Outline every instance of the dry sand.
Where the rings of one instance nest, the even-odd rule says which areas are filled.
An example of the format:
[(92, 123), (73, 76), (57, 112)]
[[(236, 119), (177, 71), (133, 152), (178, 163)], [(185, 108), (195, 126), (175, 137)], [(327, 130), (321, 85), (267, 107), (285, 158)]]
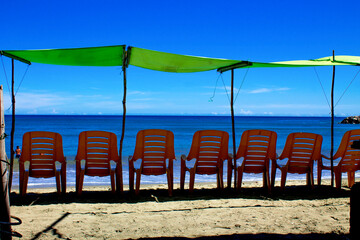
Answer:
[(349, 231), (349, 215), (350, 207), (349, 202), (350, 190), (344, 187), (340, 192), (328, 186), (329, 182), (324, 180), (325, 186), (317, 187), (313, 190), (306, 187), (302, 181), (289, 181), (285, 192), (281, 192), (279, 187), (275, 188), (272, 194), (268, 195), (261, 187), (261, 182), (244, 182), (244, 189), (240, 193), (233, 190), (227, 190), (219, 191), (213, 188), (215, 184), (201, 184), (195, 183), (196, 191), (190, 196), (187, 191), (174, 190), (174, 197), (167, 197), (166, 185), (143, 185), (140, 196), (135, 196), (127, 191), (120, 196), (110, 194), (108, 187), (84, 187), (84, 194), (78, 198), (71, 187), (65, 196), (59, 197), (54, 193), (55, 189), (29, 189), (29, 193), (25, 198), (21, 198), (16, 192), (11, 193), (11, 214), (21, 218), (23, 223), (12, 228), (23, 235), (23, 239), (110, 239), (169, 238), (180, 237), (185, 238), (218, 239), (222, 238), (245, 239), (347, 239)]

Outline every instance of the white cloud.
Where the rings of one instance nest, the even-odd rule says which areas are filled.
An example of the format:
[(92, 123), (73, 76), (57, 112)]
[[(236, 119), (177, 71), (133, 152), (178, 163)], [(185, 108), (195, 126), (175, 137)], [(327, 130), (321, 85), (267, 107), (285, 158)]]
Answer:
[(273, 115), (273, 112), (265, 112), (262, 114), (267, 115)]
[[(32, 93), (28, 92), (26, 93), (18, 93), (16, 96), (16, 109), (20, 110), (35, 111), (35, 110), (40, 108), (57, 106), (70, 103), (75, 99), (72, 97), (66, 97), (62, 95), (58, 94), (46, 93)], [(11, 106), (11, 102), (10, 98), (8, 94), (4, 94), (4, 104), (5, 108), (7, 108)]]
[(252, 111), (248, 110), (241, 109), (240, 112), (240, 114), (245, 115), (251, 115), (254, 113)]
[(152, 101), (155, 99), (151, 98), (140, 98), (136, 99), (132, 99), (128, 101), (130, 102), (131, 101), (137, 102), (135, 101)]
[(131, 95), (145, 95), (146, 93), (147, 92), (139, 91), (130, 91), (126, 94)]
[(262, 108), (269, 109), (308, 109), (328, 109), (328, 106), (326, 105), (307, 104), (267, 104), (265, 105), (248, 105), (245, 107), (249, 108), (253, 108), (260, 109), (258, 108), (264, 109)]
[(290, 90), (290, 88), (284, 87), (282, 88), (261, 88), (249, 91), (250, 94), (252, 94), (265, 93), (272, 92), (286, 91)]

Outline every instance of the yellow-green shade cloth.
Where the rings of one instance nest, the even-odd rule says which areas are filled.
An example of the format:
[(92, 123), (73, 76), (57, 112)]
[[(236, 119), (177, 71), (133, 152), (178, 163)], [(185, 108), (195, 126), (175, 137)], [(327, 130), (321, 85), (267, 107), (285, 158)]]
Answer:
[[(193, 56), (176, 54), (157, 51), (133, 47), (128, 47), (128, 64), (142, 68), (165, 72), (186, 73), (207, 71), (231, 66), (227, 70), (232, 68), (247, 67), (253, 68), (264, 67), (299, 67), (322, 66), (345, 65), (355, 65), (360, 66), (360, 56), (335, 56), (335, 62), (332, 56), (311, 60), (302, 60), (275, 62), (263, 63), (265, 62), (251, 62), (239, 60), (234, 60)], [(59, 65), (84, 66), (122, 66), (124, 61), (125, 45), (83, 48), (55, 49), (33, 50), (6, 50), (0, 51), (1, 54), (12, 57), (16, 57), (31, 62)]]

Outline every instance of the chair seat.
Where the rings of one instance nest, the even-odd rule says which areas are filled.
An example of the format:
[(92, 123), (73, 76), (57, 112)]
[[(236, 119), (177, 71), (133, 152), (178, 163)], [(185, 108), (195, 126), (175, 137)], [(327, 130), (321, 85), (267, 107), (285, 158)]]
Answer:
[[(174, 136), (171, 131), (159, 129), (146, 129), (138, 132), (136, 138), (136, 143), (133, 156), (129, 160), (129, 187), (131, 191), (134, 190), (135, 173), (136, 175), (136, 194), (140, 194), (140, 187), (141, 175), (155, 175), (155, 176), (167, 174), (169, 196), (172, 196), (173, 186), (173, 160), (175, 160), (174, 143)], [(140, 166), (134, 167), (140, 163)]]
[[(113, 193), (117, 190), (121, 193), (123, 189), (122, 178), (122, 165), (118, 155), (117, 138), (115, 134), (111, 132), (101, 131), (84, 131), (79, 134), (78, 150), (75, 158), (76, 162), (76, 190), (78, 195), (81, 195), (83, 186), (84, 177), (85, 175), (93, 177), (95, 176), (102, 177), (110, 176), (111, 189)], [(114, 162), (115, 167), (112, 166), (111, 162)], [(116, 176), (116, 187), (115, 184), (115, 174)]]
[(314, 187), (313, 178), (313, 167), (314, 161), (321, 161), (321, 154), (322, 136), (318, 134), (310, 133), (305, 133), (299, 132), (289, 134), (286, 140), (285, 146), (281, 155), (278, 159), (288, 159), (286, 164), (281, 163), (281, 164), (274, 162), (272, 166), (271, 181), (271, 185), (274, 186), (275, 182), (276, 169), (279, 168), (281, 171), (281, 189), (284, 190), (286, 182), (287, 173), (298, 174), (307, 174), (307, 184), (313, 188)]
[[(19, 167), (20, 193), (22, 196), (26, 194), (28, 182), (28, 177), (39, 178), (50, 178), (55, 177), (58, 194), (66, 192), (66, 160), (63, 154), (62, 139), (61, 135), (59, 133), (43, 131), (34, 131), (32, 132), (28, 132), (23, 135), (22, 149), (22, 153), (19, 160)], [(60, 163), (59, 169), (57, 169), (57, 164)], [(26, 165), (28, 161), (30, 165)]]
[[(203, 130), (195, 132), (193, 138), (191, 148), (188, 156), (187, 157), (184, 155), (181, 160), (181, 166), (180, 187), (182, 190), (184, 189), (186, 172), (190, 172), (190, 178), (189, 191), (193, 192), (195, 177), (196, 174), (205, 175), (210, 175), (217, 174), (217, 184), (218, 188), (223, 189), (223, 161), (228, 160), (229, 165), (228, 150), (228, 144), (229, 136), (227, 132), (216, 130)], [(195, 165), (191, 166), (187, 166), (189, 161), (193, 161), (191, 160), (195, 159)]]
[[(359, 161), (360, 149), (352, 149), (353, 142), (360, 139), (360, 129), (351, 130), (346, 132), (343, 136), (339, 146), (333, 158), (333, 159), (338, 160), (334, 164), (336, 186), (339, 190), (341, 188), (342, 178), (341, 173), (348, 173), (348, 187), (351, 187), (355, 182), (355, 171), (360, 170), (360, 159)], [(326, 166), (323, 163), (323, 159), (318, 160), (318, 185), (321, 185), (321, 180), (322, 170), (331, 170), (331, 166), (328, 165), (329, 161)], [(326, 159), (329, 157), (322, 156)]]

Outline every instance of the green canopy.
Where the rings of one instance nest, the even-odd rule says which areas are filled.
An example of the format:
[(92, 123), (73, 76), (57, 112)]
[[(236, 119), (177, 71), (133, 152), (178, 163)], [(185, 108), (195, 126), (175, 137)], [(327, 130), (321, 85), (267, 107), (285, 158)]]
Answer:
[(253, 62), (251, 67), (304, 67), (319, 66), (323, 66), (344, 65), (356, 65), (360, 64), (360, 57), (356, 56), (335, 56), (335, 61), (332, 61), (332, 55), (331, 57), (327, 57), (311, 60), (301, 60), (289, 61), (275, 62), (265, 63)]
[(248, 64), (235, 64), (230, 66), (226, 66), (218, 69), (218, 71), (222, 72), (227, 71), (231, 69), (242, 68), (249, 68), (272, 67), (306, 67), (325, 66), (352, 65), (356, 66), (360, 66), (360, 56), (352, 56), (340, 55), (335, 57), (335, 61), (332, 61), (333, 57), (327, 57), (311, 60), (298, 60), (290, 61), (272, 62), (268, 63), (260, 62), (248, 62)]
[(244, 61), (212, 58), (183, 55), (169, 53), (156, 51), (133, 47), (131, 47), (130, 60), (129, 64), (135, 66), (153, 70), (168, 72), (185, 73), (207, 71), (217, 69), (222, 67), (239, 63)]
[[(184, 73), (207, 71), (217, 69), (222, 72), (232, 69), (247, 67), (251, 68), (266, 67), (299, 67), (322, 66), (345, 65), (360, 65), (360, 56), (335, 56), (335, 61), (332, 61), (332, 57), (327, 57), (311, 60), (306, 60), (286, 61), (265, 63), (263, 62), (251, 62), (245, 61), (203, 57), (175, 54), (133, 47), (128, 47), (128, 64), (135, 66), (158, 71)], [(125, 45), (83, 48), (56, 49), (34, 50), (6, 50), (0, 51), (0, 54), (29, 63), (33, 62), (40, 63), (60, 65), (87, 66), (122, 66), (123, 64), (125, 49)]]
[(123, 66), (123, 57), (125, 49), (125, 45), (119, 45), (117, 46), (83, 48), (55, 49), (33, 50), (14, 50), (10, 51), (6, 50), (0, 52), (3, 55), (20, 60), (25, 60), (29, 62), (34, 62), (39, 63), (61, 65), (84, 66)]

